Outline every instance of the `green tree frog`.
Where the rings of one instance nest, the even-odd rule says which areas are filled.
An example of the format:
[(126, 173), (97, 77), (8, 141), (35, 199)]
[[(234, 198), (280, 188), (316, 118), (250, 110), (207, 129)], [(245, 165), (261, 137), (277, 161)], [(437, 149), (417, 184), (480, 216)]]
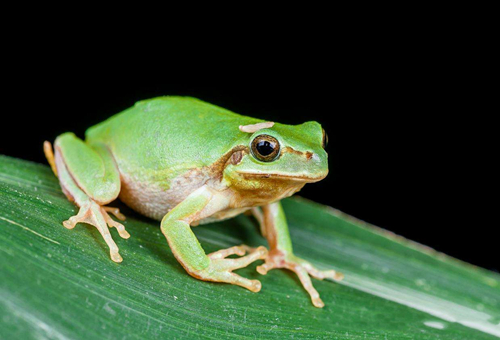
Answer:
[[(123, 239), (131, 237), (122, 224), (110, 218), (110, 214), (121, 220), (125, 218), (118, 209), (105, 206), (117, 198), (134, 210), (146, 216), (161, 221), (161, 230), (177, 260), (190, 275), (201, 280), (235, 284), (257, 293), (261, 288), (260, 281), (247, 279), (233, 272), (259, 259), (265, 262), (256, 269), (262, 275), (275, 268), (283, 268), (295, 272), (317, 308), (324, 304), (309, 277), (339, 281), (344, 275), (333, 270), (320, 271), (310, 263), (294, 255), (285, 215), (279, 200), (297, 193), (306, 183), (321, 181), (328, 173), (327, 154), (324, 149), (326, 134), (318, 122), (308, 122), (295, 126), (269, 122), (237, 114), (194, 98), (167, 96), (138, 102), (132, 107), (87, 130), (85, 142), (70, 133), (64, 133), (55, 140), (54, 147), (47, 141), (44, 145), (45, 154), (67, 198), (79, 207), (79, 213), (62, 223), (70, 230), (78, 223), (87, 223), (97, 228), (109, 247), (111, 260), (122, 262), (119, 250), (108, 229), (114, 226)], [(206, 254), (191, 229), (195, 225), (230, 218), (244, 212), (253, 214), (259, 222), (262, 234), (268, 240), (269, 250), (262, 246), (256, 248), (240, 245)], [(227, 258), (236, 254), (238, 258)]]

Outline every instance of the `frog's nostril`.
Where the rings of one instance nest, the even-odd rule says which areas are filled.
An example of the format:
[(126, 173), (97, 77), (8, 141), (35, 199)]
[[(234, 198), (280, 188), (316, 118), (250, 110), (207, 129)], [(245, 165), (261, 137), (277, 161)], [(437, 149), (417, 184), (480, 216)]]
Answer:
[(308, 159), (308, 160), (312, 160), (311, 159), (316, 162), (320, 162), (322, 161), (320, 156), (316, 153), (311, 153), (311, 155)]
[(306, 159), (309, 160), (312, 158), (314, 158), (312, 157), (316, 154), (309, 152), (305, 152)]

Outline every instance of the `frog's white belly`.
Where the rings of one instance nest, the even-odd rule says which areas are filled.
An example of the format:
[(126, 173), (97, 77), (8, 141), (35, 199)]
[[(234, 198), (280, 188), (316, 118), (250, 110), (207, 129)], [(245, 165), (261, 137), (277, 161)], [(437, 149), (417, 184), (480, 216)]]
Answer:
[(181, 202), (190, 194), (205, 184), (209, 179), (198, 171), (189, 171), (188, 173), (178, 176), (171, 181), (168, 189), (163, 188), (159, 185), (151, 182), (138, 180), (135, 176), (121, 173), (121, 189), (119, 197), (124, 203), (136, 211), (146, 216), (160, 221), (168, 212)]
[[(170, 184), (170, 188), (166, 190), (158, 185), (150, 182), (142, 182), (137, 180), (132, 176), (121, 174), (121, 189), (119, 197), (125, 204), (143, 215), (160, 221), (167, 213), (181, 202), (190, 194), (208, 182), (211, 178), (205, 175), (200, 171), (194, 170), (173, 179)], [(245, 211), (251, 209), (248, 207), (223, 210), (198, 222), (201, 224), (231, 218)]]

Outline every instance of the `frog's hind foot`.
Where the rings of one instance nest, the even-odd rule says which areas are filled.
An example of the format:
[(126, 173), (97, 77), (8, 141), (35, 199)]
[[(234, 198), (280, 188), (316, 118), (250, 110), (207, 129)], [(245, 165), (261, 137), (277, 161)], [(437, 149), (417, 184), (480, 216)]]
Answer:
[(320, 280), (329, 279), (337, 282), (342, 280), (344, 276), (343, 274), (334, 270), (327, 270), (325, 271), (319, 270), (307, 261), (299, 258), (293, 255), (287, 255), (277, 250), (273, 250), (268, 255), (263, 265), (257, 267), (257, 271), (264, 276), (269, 271), (273, 269), (280, 268), (287, 269), (294, 272), (298, 277), (301, 283), (310, 296), (314, 306), (320, 308), (324, 307), (324, 303), (321, 299), (318, 292), (314, 287), (311, 281), (310, 276)]
[(78, 214), (63, 222), (64, 227), (71, 229), (75, 227), (77, 223), (86, 223), (92, 225), (98, 229), (104, 239), (110, 250), (110, 256), (113, 261), (119, 263), (123, 260), (119, 253), (119, 249), (113, 239), (109, 231), (109, 227), (115, 227), (122, 238), (127, 239), (131, 236), (130, 235), (122, 224), (111, 219), (108, 213), (109, 212), (123, 221), (126, 217), (122, 215), (117, 208), (105, 207), (99, 205), (93, 201), (89, 201), (81, 206)]

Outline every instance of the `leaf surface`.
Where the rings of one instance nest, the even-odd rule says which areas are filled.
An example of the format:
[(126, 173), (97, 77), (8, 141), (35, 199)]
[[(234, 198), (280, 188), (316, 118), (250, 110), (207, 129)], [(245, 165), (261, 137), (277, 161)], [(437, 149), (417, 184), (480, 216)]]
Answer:
[[(124, 223), (131, 236), (128, 240), (121, 239), (113, 228), (112, 234), (125, 261), (119, 265), (110, 260), (106, 245), (95, 228), (81, 224), (72, 230), (65, 229), (61, 223), (77, 212), (77, 208), (65, 198), (55, 177), (47, 166), (0, 156), (0, 339), (155, 339), (159, 338), (324, 339), (494, 339), (500, 338), (500, 275), (469, 265), (352, 218), (333, 209), (297, 197), (283, 201), (296, 254), (324, 269), (336, 268), (347, 276), (342, 283), (312, 280), (326, 305), (323, 309), (314, 308), (295, 276), (283, 270), (273, 270), (264, 277), (255, 271), (256, 263), (237, 272), (242, 276), (261, 280), (263, 289), (257, 294), (236, 286), (199, 281), (188, 275), (173, 256), (157, 222), (138, 215), (115, 201), (128, 218)], [(251, 217), (240, 216), (231, 220), (193, 228), (207, 253), (243, 243), (253, 246), (266, 244)]]

